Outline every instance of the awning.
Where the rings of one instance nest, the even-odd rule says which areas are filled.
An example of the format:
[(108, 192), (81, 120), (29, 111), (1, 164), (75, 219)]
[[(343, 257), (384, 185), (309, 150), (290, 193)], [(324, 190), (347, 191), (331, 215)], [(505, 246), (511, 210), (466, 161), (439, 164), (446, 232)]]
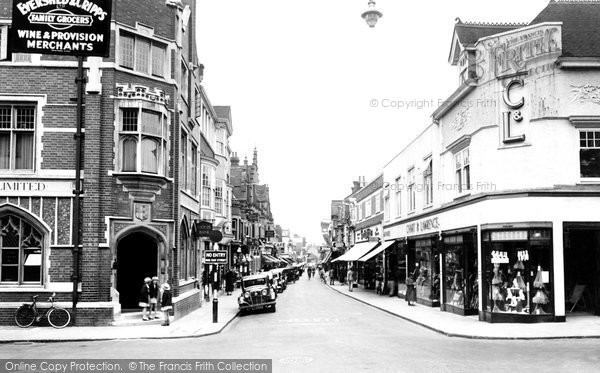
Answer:
[(320, 261), (317, 263), (320, 264), (326, 263), (330, 260), (331, 256), (331, 252), (329, 252), (331, 251), (327, 252), (324, 258)]
[(356, 261), (363, 256), (379, 245), (379, 242), (375, 241), (370, 241), (372, 242), (368, 242), (360, 243), (355, 245), (347, 252), (341, 256), (333, 260), (332, 262), (340, 261), (344, 261), (351, 262)]
[(218, 243), (221, 245), (227, 245), (231, 243), (233, 239), (233, 237), (223, 237), (223, 239)]
[(262, 255), (262, 260), (268, 263), (278, 264), (280, 261), (277, 259), (269, 255), (265, 254)]
[(391, 246), (397, 241), (394, 240), (390, 240), (392, 241), (387, 241), (385, 242), (380, 246), (374, 250), (368, 253), (359, 259), (358, 260), (358, 261), (363, 262), (365, 262), (371, 259), (379, 254)]

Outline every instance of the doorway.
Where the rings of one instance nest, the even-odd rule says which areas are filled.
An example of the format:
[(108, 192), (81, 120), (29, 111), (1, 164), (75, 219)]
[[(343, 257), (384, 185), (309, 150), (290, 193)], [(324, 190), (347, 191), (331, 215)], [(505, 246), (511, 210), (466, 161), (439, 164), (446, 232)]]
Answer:
[[(565, 297), (566, 301), (568, 302), (574, 290), (576, 294), (575, 299), (580, 298), (572, 312), (582, 312), (590, 314), (600, 315), (600, 224), (565, 223), (564, 240), (565, 240), (564, 253)], [(572, 303), (567, 303), (566, 307), (568, 312), (573, 306)]]
[(117, 249), (117, 270), (116, 287), (119, 294), (119, 302), (121, 305), (122, 312), (139, 310), (138, 303), (139, 301), (138, 296), (145, 277), (152, 277), (158, 275), (158, 246), (156, 240), (147, 234), (141, 232), (137, 232), (128, 235), (119, 241)]

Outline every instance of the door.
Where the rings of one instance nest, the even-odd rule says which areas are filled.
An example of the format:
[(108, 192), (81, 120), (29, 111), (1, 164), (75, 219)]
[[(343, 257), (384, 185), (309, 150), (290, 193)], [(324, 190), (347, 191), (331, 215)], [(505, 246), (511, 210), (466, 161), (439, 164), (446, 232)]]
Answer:
[(132, 309), (137, 310), (139, 301), (138, 297), (145, 277), (152, 277), (158, 275), (158, 246), (156, 240), (147, 234), (140, 232), (136, 232), (125, 237), (119, 241), (117, 252), (117, 289), (122, 310)]

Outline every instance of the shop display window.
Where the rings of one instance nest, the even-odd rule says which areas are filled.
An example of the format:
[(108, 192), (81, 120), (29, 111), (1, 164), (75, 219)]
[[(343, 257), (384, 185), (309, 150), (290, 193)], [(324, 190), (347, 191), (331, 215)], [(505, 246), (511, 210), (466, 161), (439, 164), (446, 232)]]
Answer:
[(433, 304), (439, 302), (440, 294), (439, 259), (431, 239), (427, 240), (419, 240), (415, 241), (414, 256), (414, 266), (410, 275), (414, 281), (416, 286), (417, 298), (429, 301)]
[(470, 309), (474, 310), (478, 309), (478, 290), (476, 245), (472, 238), (472, 234), (444, 237), (444, 254), (443, 258), (444, 272), (444, 304), (463, 309)]
[(552, 280), (552, 250), (551, 231), (547, 229), (532, 229), (528, 230), (486, 232), (484, 239), (486, 250), (485, 263), (486, 267), (485, 278), (487, 288), (484, 297), (487, 303), (485, 309), (489, 312), (496, 313), (530, 315), (547, 315), (553, 313), (552, 293), (553, 289)]

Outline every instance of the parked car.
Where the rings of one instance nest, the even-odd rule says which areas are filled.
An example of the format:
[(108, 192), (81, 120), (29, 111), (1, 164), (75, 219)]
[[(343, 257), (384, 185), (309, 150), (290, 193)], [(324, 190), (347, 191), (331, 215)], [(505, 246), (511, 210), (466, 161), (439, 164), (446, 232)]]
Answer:
[(242, 293), (238, 299), (239, 308), (242, 313), (254, 310), (267, 308), (272, 312), (276, 312), (276, 303), (277, 293), (275, 289), (272, 285), (272, 274), (268, 272), (265, 272), (254, 275), (242, 277), (241, 285)]
[(272, 269), (271, 272), (273, 276), (273, 285), (277, 292), (281, 293), (286, 289), (287, 285), (287, 281), (286, 277), (283, 272), (283, 269)]

